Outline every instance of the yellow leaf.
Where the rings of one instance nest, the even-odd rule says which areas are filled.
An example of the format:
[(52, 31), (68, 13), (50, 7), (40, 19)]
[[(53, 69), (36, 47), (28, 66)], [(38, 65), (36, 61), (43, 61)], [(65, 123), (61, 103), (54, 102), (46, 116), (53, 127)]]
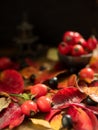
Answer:
[(62, 123), (61, 118), (62, 120), (62, 116), (63, 115), (59, 114), (55, 116), (54, 116), (50, 122), (50, 124), (53, 130), (60, 130), (61, 126), (62, 128)]
[(11, 102), (11, 99), (8, 97), (1, 97), (0, 100), (0, 112), (5, 108), (7, 108)]
[(85, 93), (90, 96), (90, 98), (94, 100), (96, 102), (98, 102), (98, 87), (88, 87), (84, 86), (86, 87), (81, 87), (84, 93)]
[(34, 125), (38, 125), (48, 129), (51, 129), (51, 127), (48, 121), (42, 119), (32, 118), (30, 119)]

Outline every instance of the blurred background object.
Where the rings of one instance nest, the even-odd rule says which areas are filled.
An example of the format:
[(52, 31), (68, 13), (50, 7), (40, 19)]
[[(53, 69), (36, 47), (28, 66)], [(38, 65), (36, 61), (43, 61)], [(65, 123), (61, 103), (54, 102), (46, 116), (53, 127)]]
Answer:
[(28, 20), (31, 25), (34, 25), (35, 28), (31, 30), (35, 33), (35, 35), (39, 37), (39, 42), (43, 44), (44, 45), (48, 44), (50, 46), (57, 46), (61, 40), (62, 39), (62, 35), (65, 31), (70, 30), (77, 31), (81, 33), (85, 38), (88, 38), (92, 33), (96, 35), (96, 37), (98, 37), (97, 32), (98, 34), (98, 1), (96, 0), (73, 0), (75, 1), (69, 0), (47, 0), (49, 1), (43, 0), (16, 0), (12, 0), (6, 1), (8, 0), (6, 0), (0, 1), (0, 48), (5, 48), (5, 47), (9, 48), (13, 47), (14, 44), (16, 44), (13, 40), (17, 33), (17, 27), (21, 22), (23, 17), (24, 12), (26, 12), (28, 16)]

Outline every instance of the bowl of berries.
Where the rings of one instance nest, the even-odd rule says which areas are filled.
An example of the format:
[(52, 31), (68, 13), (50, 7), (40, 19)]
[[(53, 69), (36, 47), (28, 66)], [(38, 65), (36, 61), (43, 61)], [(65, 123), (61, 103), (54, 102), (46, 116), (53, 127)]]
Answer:
[(58, 50), (58, 54), (59, 60), (65, 64), (65, 66), (70, 68), (71, 67), (78, 67), (80, 68), (86, 66), (89, 62), (92, 57), (93, 53), (94, 50), (96, 49), (98, 42), (95, 36), (94, 35), (90, 36), (87, 40), (78, 32), (70, 31), (68, 31), (64, 33), (62, 39), (62, 40), (59, 44), (57, 48)]

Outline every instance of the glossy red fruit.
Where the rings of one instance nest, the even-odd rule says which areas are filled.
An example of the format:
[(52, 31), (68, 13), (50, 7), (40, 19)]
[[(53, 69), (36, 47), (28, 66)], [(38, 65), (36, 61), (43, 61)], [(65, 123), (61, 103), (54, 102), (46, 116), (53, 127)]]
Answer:
[(28, 100), (24, 102), (21, 106), (22, 113), (28, 116), (30, 116), (31, 115), (32, 117), (32, 113), (33, 114), (37, 113), (38, 109), (37, 105), (34, 101), (30, 100)]
[(75, 39), (79, 38), (83, 38), (81, 34), (78, 32), (70, 31), (68, 31), (64, 33), (63, 36), (63, 41), (67, 43), (69, 44), (67, 45), (75, 45), (76, 43)]
[(58, 46), (58, 50), (60, 54), (64, 54), (65, 55), (69, 53), (71, 48), (72, 47), (65, 42), (61, 42)]
[(10, 68), (12, 64), (12, 60), (11, 62), (10, 58), (6, 57), (1, 57), (0, 60), (0, 70), (2, 70)]
[(98, 43), (98, 42), (95, 36), (93, 35), (90, 37), (89, 37), (87, 41), (88, 45), (88, 49), (91, 51), (93, 51), (96, 47)]
[(77, 44), (73, 46), (71, 54), (73, 55), (71, 56), (79, 56), (85, 54), (85, 50), (84, 49), (81, 45)]
[(63, 35), (63, 36), (62, 40), (65, 42), (66, 42), (71, 45), (75, 44), (74, 43), (73, 39), (74, 37), (74, 32), (72, 31), (66, 31)]
[(77, 38), (83, 38), (83, 36), (78, 32), (74, 32), (74, 37)]
[(80, 37), (75, 37), (74, 40), (75, 43), (87, 48), (88, 46), (87, 47), (87, 42), (84, 38)]
[(79, 73), (80, 78), (83, 79), (93, 79), (94, 77), (94, 72), (91, 68), (87, 67), (86, 67), (82, 69), (81, 69)]
[(51, 102), (50, 98), (49, 98), (45, 96), (42, 96), (38, 98), (36, 102), (40, 111), (43, 112), (49, 112), (51, 109)]
[(30, 92), (31, 90), (31, 94), (35, 95), (36, 98), (38, 98), (47, 94), (48, 90), (48, 87), (44, 84), (38, 83), (40, 84), (37, 84), (31, 87)]
[(18, 71), (11, 69), (6, 70), (2, 71), (0, 79), (0, 91), (3, 91), (9, 93), (18, 93), (16, 94), (21, 93), (22, 93), (24, 88), (24, 81), (21, 75)]

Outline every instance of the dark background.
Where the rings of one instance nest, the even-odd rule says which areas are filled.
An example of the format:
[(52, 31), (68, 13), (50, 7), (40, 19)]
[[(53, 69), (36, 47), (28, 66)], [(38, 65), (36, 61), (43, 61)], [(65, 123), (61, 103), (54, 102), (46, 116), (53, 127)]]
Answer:
[(25, 11), (28, 14), (29, 22), (30, 23), (34, 25), (34, 30), (35, 35), (38, 35), (42, 44), (47, 44), (55, 46), (56, 45), (61, 41), (62, 37), (62, 35), (65, 31), (70, 30), (77, 31), (81, 33), (85, 38), (88, 38), (93, 32), (97, 38), (98, 24), (98, 15), (97, 2), (94, 0), (1, 0), (0, 3), (0, 45), (1, 47), (5, 46), (6, 47), (15, 44), (12, 39), (15, 37), (16, 33), (16, 26), (19, 25), (22, 19), (22, 16)]

